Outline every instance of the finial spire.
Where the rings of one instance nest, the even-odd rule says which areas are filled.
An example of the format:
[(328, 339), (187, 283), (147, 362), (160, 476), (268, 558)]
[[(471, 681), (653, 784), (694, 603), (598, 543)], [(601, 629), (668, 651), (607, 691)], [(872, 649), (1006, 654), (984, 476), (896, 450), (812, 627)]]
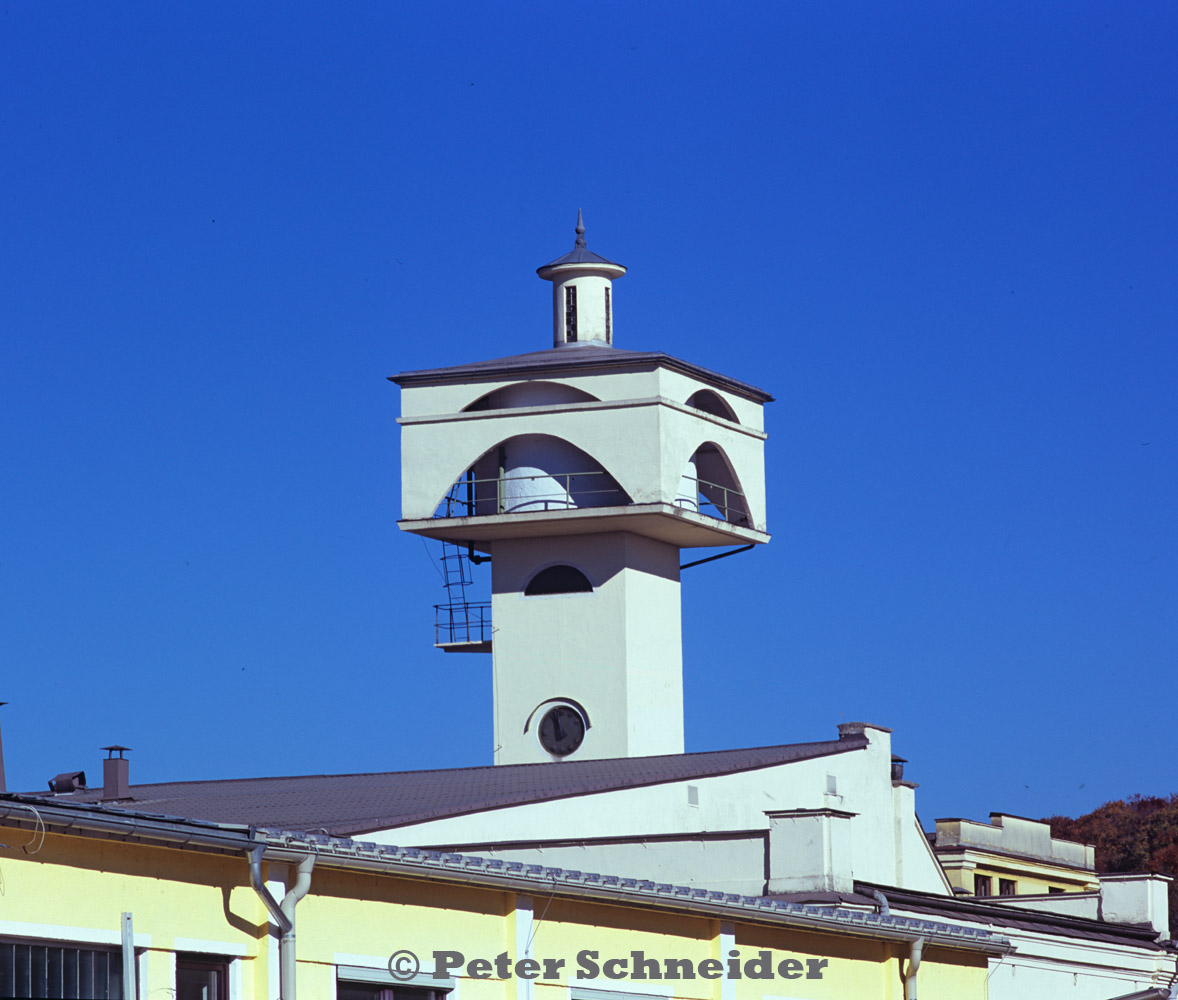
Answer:
[(575, 248), (586, 248), (585, 229), (583, 222), (582, 212), (579, 207), (577, 223), (575, 230), (576, 234)]

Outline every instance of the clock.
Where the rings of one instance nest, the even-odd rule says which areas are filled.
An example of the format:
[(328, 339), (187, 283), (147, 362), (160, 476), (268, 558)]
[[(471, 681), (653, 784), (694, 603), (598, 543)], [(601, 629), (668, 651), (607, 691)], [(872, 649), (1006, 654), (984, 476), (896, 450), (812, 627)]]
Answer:
[(556, 757), (564, 757), (576, 751), (582, 744), (586, 730), (585, 720), (579, 711), (570, 705), (558, 704), (549, 709), (542, 718), (538, 726), (537, 735), (540, 743), (544, 750)]

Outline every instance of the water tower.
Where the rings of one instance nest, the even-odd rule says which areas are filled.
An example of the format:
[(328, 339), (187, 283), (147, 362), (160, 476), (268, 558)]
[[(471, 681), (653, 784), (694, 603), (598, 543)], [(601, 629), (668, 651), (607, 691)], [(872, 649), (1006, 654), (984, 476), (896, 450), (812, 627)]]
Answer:
[(491, 560), (490, 621), (479, 607), (457, 604), (440, 624), (438, 645), (448, 650), (489, 650), (493, 661), (496, 764), (682, 753), (684, 748), (680, 598), (681, 549), (766, 543), (763, 405), (772, 398), (755, 387), (663, 353), (632, 351), (614, 347), (613, 284), (627, 269), (588, 250), (579, 214), (575, 248), (537, 271), (553, 288), (553, 347), (540, 351), (392, 377), (402, 390), (402, 530), (446, 542), (448, 579), (463, 579), (457, 559)]

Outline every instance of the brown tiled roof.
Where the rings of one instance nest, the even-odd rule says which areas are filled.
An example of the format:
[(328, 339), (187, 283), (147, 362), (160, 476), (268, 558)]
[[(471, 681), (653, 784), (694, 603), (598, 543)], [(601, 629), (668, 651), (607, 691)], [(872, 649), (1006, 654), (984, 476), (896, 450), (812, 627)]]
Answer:
[[(863, 748), (868, 741), (859, 734), (832, 741), (678, 755), (363, 774), (294, 776), (133, 785), (130, 799), (111, 803), (119, 808), (178, 817), (349, 836), (430, 820), (533, 802), (744, 771)], [(93, 789), (53, 797), (58, 801), (100, 802), (101, 790)]]
[(662, 366), (679, 371), (719, 386), (758, 402), (771, 402), (773, 397), (759, 388), (661, 352), (643, 352), (627, 350), (592, 342), (585, 342), (500, 358), (441, 368), (405, 372), (388, 378), (400, 386), (431, 385), (506, 377), (513, 378), (565, 372), (644, 368)]

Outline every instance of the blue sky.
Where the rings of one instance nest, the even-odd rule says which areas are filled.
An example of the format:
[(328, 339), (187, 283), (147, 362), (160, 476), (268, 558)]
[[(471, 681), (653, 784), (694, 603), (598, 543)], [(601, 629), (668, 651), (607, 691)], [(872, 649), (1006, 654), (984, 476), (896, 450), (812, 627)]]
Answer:
[(584, 208), (590, 248), (631, 268), (614, 289), (617, 345), (668, 352), (768, 389), (770, 546), (684, 574), (684, 650), (689, 750), (833, 738), (837, 722), (861, 719), (893, 727), (926, 824), (937, 816), (1078, 813), (1134, 792), (1171, 794), (1178, 631), (1178, 461), (1175, 334), (1178, 329), (1178, 5), (1171, 3), (473, 5), (347, 4), (8, 4), (0, 10), (0, 324), (0, 701), (10, 788), (35, 789), (60, 770), (100, 772), (100, 745), (131, 745), (132, 781), (441, 767), (490, 762), (490, 658), (436, 653), (430, 628), (441, 585), (421, 540), (399, 534), (398, 393), (386, 375), (548, 347), (550, 294), (533, 269), (571, 248), (576, 208)]

